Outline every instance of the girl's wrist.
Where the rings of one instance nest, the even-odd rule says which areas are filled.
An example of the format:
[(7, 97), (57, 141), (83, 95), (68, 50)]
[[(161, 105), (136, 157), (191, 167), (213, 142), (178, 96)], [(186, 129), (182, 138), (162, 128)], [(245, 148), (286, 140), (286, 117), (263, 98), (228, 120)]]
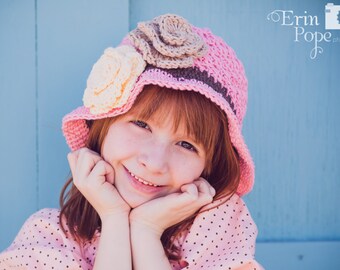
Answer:
[(129, 218), (129, 212), (125, 211), (115, 211), (117, 212), (112, 212), (100, 215), (100, 220), (101, 218), (102, 225), (107, 224), (115, 224), (119, 221), (124, 220), (128, 220)]
[[(159, 228), (155, 227), (151, 224), (148, 223), (143, 220), (130, 220), (130, 233), (131, 245), (133, 256), (132, 255), (133, 263), (136, 269), (172, 269), (166, 254), (161, 240), (161, 236), (164, 231)], [(144, 247), (147, 243), (147, 248)]]
[(153, 224), (149, 223), (148, 222), (132, 218), (132, 220), (130, 215), (129, 222), (130, 222), (130, 226), (131, 234), (135, 235), (142, 234), (145, 236), (149, 236), (150, 237), (160, 239), (164, 231), (165, 230)]

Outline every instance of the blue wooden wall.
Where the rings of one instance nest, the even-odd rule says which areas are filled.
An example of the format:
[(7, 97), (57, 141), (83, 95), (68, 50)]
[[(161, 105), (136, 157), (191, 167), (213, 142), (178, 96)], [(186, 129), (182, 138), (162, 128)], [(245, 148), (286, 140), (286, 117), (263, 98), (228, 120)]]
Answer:
[(267, 15), (274, 10), (292, 10), (295, 15), (317, 15), (320, 25), (304, 25), (304, 31), (325, 33), (324, 10), (326, 1), (287, 1), (190, 0), (183, 1), (131, 0), (75, 0), (71, 1), (33, 0), (0, 0), (0, 6), (0, 243), (0, 251), (8, 246), (27, 217), (42, 207), (58, 207), (59, 192), (69, 173), (66, 158), (68, 150), (60, 130), (62, 116), (80, 104), (87, 77), (92, 65), (107, 46), (116, 46), (128, 30), (134, 28), (137, 22), (165, 13), (176, 13), (185, 17), (195, 25), (210, 28), (214, 33), (223, 37), (235, 50), (245, 66), (249, 81), (249, 104), (244, 126), (244, 134), (256, 165), (256, 183), (253, 191), (245, 198), (259, 229), (257, 258), (268, 269), (340, 269), (340, 212), (339, 207), (340, 181), (340, 81), (339, 77), (340, 49), (340, 30), (330, 30), (333, 41), (319, 43), (324, 52), (311, 60), (310, 52), (315, 44), (301, 39), (296, 43), (294, 26), (285, 26), (266, 19)]

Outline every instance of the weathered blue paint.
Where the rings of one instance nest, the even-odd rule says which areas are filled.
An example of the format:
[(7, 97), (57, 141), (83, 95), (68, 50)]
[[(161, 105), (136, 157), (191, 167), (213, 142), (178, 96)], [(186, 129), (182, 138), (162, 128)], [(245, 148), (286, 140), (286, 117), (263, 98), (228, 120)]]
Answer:
[[(4, 0), (0, 4), (0, 110), (1, 120), (0, 145), (1, 149), (0, 164), (1, 177), (0, 202), (0, 250), (8, 246), (25, 219), (36, 210), (43, 207), (57, 207), (59, 192), (69, 173), (66, 158), (67, 149), (60, 130), (61, 117), (79, 104), (87, 77), (92, 65), (106, 47), (115, 46), (128, 30), (134, 28), (138, 21), (145, 20), (164, 13), (178, 13), (196, 25), (208, 28), (225, 39), (235, 50), (245, 66), (249, 81), (249, 105), (244, 124), (244, 134), (256, 165), (256, 183), (253, 191), (245, 199), (259, 228), (259, 241), (276, 243), (260, 243), (258, 250), (259, 261), (269, 269), (316, 269), (323, 264), (327, 270), (339, 268), (340, 214), (337, 201), (340, 193), (340, 123), (339, 90), (340, 30), (331, 30), (332, 42), (322, 42), (323, 53), (312, 60), (309, 55), (314, 43), (301, 40), (294, 42), (296, 28), (267, 20), (267, 15), (274, 10), (290, 10), (292, 16), (317, 15), (319, 20), (319, 26), (304, 26), (305, 31), (325, 33), (324, 10), (325, 1), (262, 1), (256, 4), (252, 1), (220, 0), (211, 1), (177, 0), (166, 1), (146, 0), (115, 1), (103, 0), (94, 2), (82, 0), (70, 1), (32, 0), (28, 1)], [(335, 242), (317, 242), (313, 241), (339, 241)], [(299, 26), (304, 25), (301, 17)]]
[(289, 242), (259, 243), (257, 246), (256, 257), (267, 270), (285, 270), (289, 269), (298, 270), (306, 269), (310, 270), (331, 269), (340, 269), (340, 241), (335, 242)]
[(27, 217), (37, 209), (37, 185), (36, 116), (36, 87), (35, 76), (36, 72), (35, 59), (35, 8), (34, 1), (15, 1), (8, 0), (0, 2), (0, 120), (1, 124), (0, 131), (0, 216), (0, 251), (9, 244)]

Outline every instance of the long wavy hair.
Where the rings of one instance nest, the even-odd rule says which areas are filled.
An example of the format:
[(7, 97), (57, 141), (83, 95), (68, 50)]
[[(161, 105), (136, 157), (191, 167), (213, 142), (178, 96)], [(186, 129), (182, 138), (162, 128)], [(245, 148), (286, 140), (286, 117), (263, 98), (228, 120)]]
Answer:
[[(139, 95), (128, 113), (133, 112), (139, 119), (147, 121), (152, 116), (161, 121), (170, 115), (173, 117), (173, 128), (177, 129), (179, 125), (184, 124), (189, 135), (204, 146), (206, 153), (206, 164), (201, 176), (207, 180), (216, 190), (215, 200), (220, 199), (227, 200), (236, 192), (240, 178), (240, 171), (237, 153), (231, 143), (228, 130), (228, 121), (226, 115), (219, 107), (202, 95), (193, 91), (184, 91), (168, 89), (160, 86), (148, 85)], [(101, 231), (101, 221), (97, 212), (74, 185), (71, 177), (66, 183), (61, 192), (60, 199), (61, 213), (59, 219), (63, 232), (69, 231), (79, 243), (91, 240), (97, 231)], [(180, 249), (175, 244), (175, 239), (184, 233), (192, 224), (198, 212), (175, 225), (165, 230), (161, 238), (165, 252), (170, 260), (180, 260)], [(100, 154), (103, 142), (111, 124), (121, 116), (86, 122), (90, 130), (86, 147)], [(63, 227), (62, 217), (65, 217), (68, 228)]]

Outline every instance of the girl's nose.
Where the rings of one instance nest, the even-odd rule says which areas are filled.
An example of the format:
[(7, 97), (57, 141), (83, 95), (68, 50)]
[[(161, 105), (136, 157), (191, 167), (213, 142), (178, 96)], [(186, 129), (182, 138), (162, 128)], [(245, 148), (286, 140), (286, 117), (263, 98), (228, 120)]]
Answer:
[(158, 144), (158, 145), (152, 144), (154, 145), (149, 145), (143, 149), (141, 151), (138, 157), (138, 162), (144, 167), (151, 173), (156, 174), (163, 174), (167, 172), (168, 168), (168, 164), (169, 154), (167, 150), (166, 146)]

